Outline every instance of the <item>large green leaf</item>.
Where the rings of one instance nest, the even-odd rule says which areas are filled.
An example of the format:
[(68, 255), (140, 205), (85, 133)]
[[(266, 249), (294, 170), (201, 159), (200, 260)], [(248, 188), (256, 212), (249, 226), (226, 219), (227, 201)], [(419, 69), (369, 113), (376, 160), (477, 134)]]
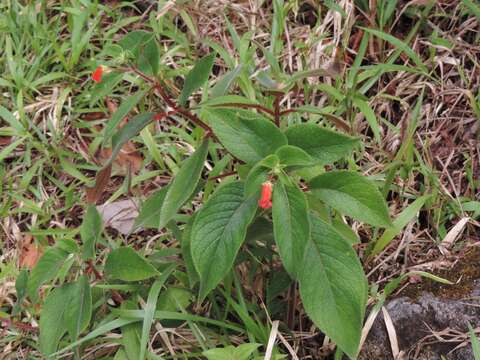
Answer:
[(305, 196), (301, 190), (295, 185), (286, 185), (279, 181), (275, 184), (273, 194), (273, 210), (272, 208), (274, 236), (284, 267), (293, 278), (297, 277), (299, 266), (301, 266), (305, 248), (310, 236), (310, 228), (307, 203)]
[(160, 274), (149, 262), (130, 247), (122, 247), (112, 251), (107, 258), (105, 266), (105, 272), (108, 277), (112, 279), (117, 279), (125, 281), (140, 281)]
[(211, 53), (198, 61), (192, 69), (186, 76), (184, 85), (178, 101), (181, 106), (185, 105), (186, 102), (191, 94), (198, 89), (207, 81), (212, 69), (214, 62), (216, 54), (215, 53)]
[(53, 290), (47, 297), (41, 309), (39, 325), (39, 346), (42, 353), (47, 356), (55, 352), (58, 346), (60, 340), (67, 331), (67, 327), (65, 323), (65, 315), (71, 295), (71, 290), (74, 285), (72, 284), (65, 284), (63, 286)]
[(386, 227), (391, 226), (391, 223), (387, 206), (378, 188), (369, 180), (365, 177), (357, 173), (348, 171), (332, 171), (318, 176), (310, 181), (310, 188), (318, 198), (340, 212), (357, 219), (375, 226)]
[(303, 270), (299, 272), (300, 293), (305, 310), (314, 323), (328, 336), (352, 359), (356, 358), (358, 351), (368, 292), (368, 284), (361, 265), (355, 252), (350, 245), (332, 226), (313, 216), (310, 218), (311, 224), (311, 239), (308, 243), (302, 264)]
[(104, 166), (110, 165), (116, 157), (125, 143), (127, 143), (130, 139), (139, 134), (141, 130), (151, 122), (155, 113), (144, 113), (134, 117), (124, 126), (115, 133), (112, 138), (112, 152), (111, 157), (108, 161)]
[(101, 217), (96, 208), (94, 204), (90, 204), (87, 208), (80, 230), (80, 234), (83, 244), (83, 250), (82, 259), (91, 259), (95, 257), (95, 246), (97, 242), (100, 238), (102, 230), (102, 221)]
[(288, 128), (285, 133), (288, 139), (288, 144), (296, 146), (302, 149), (307, 153), (324, 164), (332, 163), (350, 154), (358, 144), (359, 140), (343, 134), (326, 129), (314, 124), (298, 124)]
[(193, 261), (201, 280), (200, 299), (204, 299), (207, 294), (218, 285), (233, 265), (237, 253), (245, 237), (247, 229), (255, 214), (257, 206), (255, 197), (244, 198), (243, 186), (242, 182), (233, 182), (219, 188), (204, 205), (197, 214), (191, 232), (191, 252)]
[(68, 252), (58, 247), (54, 247), (47, 249), (36, 265), (33, 269), (28, 280), (27, 291), (28, 296), (34, 301), (38, 301), (38, 290), (41, 285), (55, 278), (62, 267), (69, 254)]
[(90, 285), (87, 276), (83, 275), (74, 283), (73, 283), (69, 289), (70, 296), (68, 305), (65, 314), (65, 325), (72, 340), (75, 341), (78, 337), (78, 335), (86, 329), (90, 321), (92, 313), (92, 297)]
[(209, 109), (204, 112), (209, 116), (209, 121), (215, 134), (228, 151), (239, 159), (249, 163), (255, 163), (261, 160), (268, 155), (272, 154), (280, 147), (287, 144), (287, 140), (285, 136), (272, 122), (261, 115), (246, 110), (218, 109)]
[(185, 202), (190, 198), (197, 187), (208, 152), (208, 139), (205, 139), (199, 148), (188, 159), (184, 161), (179, 171), (169, 185), (164, 197), (158, 194), (153, 195), (159, 201), (144, 203), (148, 206), (142, 208), (136, 222), (135, 229), (154, 217), (158, 218), (158, 227), (163, 228), (170, 221)]

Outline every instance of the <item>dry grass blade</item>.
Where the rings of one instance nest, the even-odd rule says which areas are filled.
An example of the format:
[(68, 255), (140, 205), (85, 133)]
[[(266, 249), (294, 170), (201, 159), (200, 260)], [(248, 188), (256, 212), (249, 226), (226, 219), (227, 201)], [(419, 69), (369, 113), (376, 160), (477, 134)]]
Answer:
[(279, 321), (275, 320), (274, 322), (273, 320), (271, 331), (269, 337), (267, 348), (264, 358), (264, 360), (270, 360), (272, 355), (273, 350), (276, 338), (277, 338), (278, 332)]
[(467, 223), (468, 223), (470, 219), (469, 217), (465, 217), (460, 220), (457, 223), (447, 234), (439, 246), (440, 251), (445, 255), (452, 246), (464, 229)]
[(384, 306), (383, 305), (382, 310), (382, 311), (390, 343), (392, 352), (393, 358), (397, 360), (401, 360), (398, 342), (395, 328), (392, 320), (388, 312)]

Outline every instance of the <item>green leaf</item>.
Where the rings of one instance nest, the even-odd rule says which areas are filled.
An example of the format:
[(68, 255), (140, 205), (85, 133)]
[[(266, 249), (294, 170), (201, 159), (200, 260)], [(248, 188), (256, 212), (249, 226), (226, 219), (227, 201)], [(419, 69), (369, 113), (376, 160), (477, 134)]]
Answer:
[(245, 181), (245, 196), (259, 195), (261, 190), (262, 184), (267, 181), (269, 177), (269, 173), (274, 167), (278, 165), (279, 161), (278, 156), (274, 154), (268, 156), (261, 161), (256, 164), (249, 172)]
[(107, 258), (105, 266), (105, 274), (111, 279), (117, 279), (125, 281), (137, 281), (144, 280), (153, 276), (159, 275), (159, 272), (144, 258), (138, 254), (135, 250), (130, 247), (122, 247), (112, 251)]
[(200, 300), (204, 299), (207, 294), (218, 285), (233, 265), (237, 253), (245, 238), (247, 227), (253, 219), (257, 208), (257, 203), (255, 197), (243, 198), (243, 184), (239, 182), (233, 182), (220, 187), (209, 199), (199, 211), (194, 222), (191, 234), (191, 252), (194, 264), (201, 280), (200, 295)]
[(393, 222), (393, 226), (385, 231), (379, 239), (375, 243), (371, 256), (374, 256), (379, 253), (392, 241), (394, 237), (401, 233), (403, 228), (415, 217), (424, 205), (427, 200), (432, 196), (430, 195), (425, 195), (418, 198), (411, 204), (399, 214), (399, 215)]
[(462, 0), (463, 5), (468, 8), (471, 12), (473, 14), (477, 17), (478, 20), (480, 20), (480, 6), (476, 5), (472, 0)]
[(199, 279), (199, 277), (197, 273), (194, 265), (192, 256), (191, 251), (191, 230), (196, 216), (196, 212), (190, 218), (184, 229), (182, 234), (181, 245), (182, 254), (185, 265), (187, 272), (190, 287), (192, 288), (196, 284)]
[(138, 103), (146, 94), (147, 90), (143, 90), (145, 91), (140, 91), (126, 99), (112, 116), (108, 122), (105, 127), (103, 138), (103, 144), (106, 144), (111, 138), (115, 132), (119, 124), (128, 114)]
[(139, 319), (135, 318), (134, 319), (130, 318), (127, 319), (123, 318), (120, 318), (110, 321), (99, 326), (84, 337), (76, 341), (61, 349), (53, 355), (58, 355), (76, 347), (99, 336), (109, 332), (114, 329), (122, 327), (139, 321)]
[(209, 360), (248, 360), (250, 357), (260, 345), (255, 343), (245, 343), (247, 344), (242, 344), (237, 347), (230, 345), (223, 348), (217, 348), (208, 350), (201, 353)]
[[(127, 355), (127, 359), (132, 360), (136, 360), (140, 351), (140, 335), (142, 328), (142, 323), (134, 323), (123, 326), (121, 330), (122, 336), (121, 342), (125, 350), (125, 354)], [(121, 309), (130, 310), (137, 310), (138, 308), (137, 301), (133, 299), (129, 299), (121, 304)]]
[(160, 195), (154, 194), (156, 202), (146, 202), (146, 209), (142, 208), (138, 217), (136, 220), (134, 228), (137, 228), (154, 217), (158, 219), (158, 229), (164, 228), (169, 221), (174, 217), (177, 212), (189, 198), (193, 195), (201, 176), (202, 171), (208, 152), (208, 139), (205, 139), (199, 148), (187, 159), (183, 163), (180, 169), (172, 181), (169, 185), (164, 197)]
[(340, 212), (359, 220), (375, 226), (384, 227), (388, 227), (392, 225), (389, 217), (387, 206), (378, 188), (369, 180), (365, 177), (357, 173), (348, 171), (332, 171), (318, 176), (310, 181), (310, 188), (319, 199)]
[(192, 69), (187, 75), (185, 79), (184, 85), (178, 101), (181, 106), (185, 105), (188, 99), (191, 94), (202, 86), (208, 79), (212, 69), (214, 62), (216, 54), (215, 53), (211, 53), (198, 61)]
[(160, 57), (157, 43), (154, 35), (155, 34), (141, 30), (133, 31), (124, 36), (119, 42), (124, 51), (128, 52), (134, 60), (140, 70), (148, 75), (158, 75)]
[(373, 110), (367, 102), (357, 97), (353, 97), (353, 102), (359, 109), (363, 114), (369, 125), (374, 135), (375, 140), (377, 143), (381, 143), (381, 132), (380, 127), (375, 114)]
[(161, 288), (175, 268), (177, 264), (172, 264), (165, 270), (159, 278), (155, 281), (150, 289), (145, 307), (145, 317), (143, 321), (142, 332), (140, 346), (139, 360), (144, 360), (147, 348), (148, 339), (156, 308), (158, 298)]
[(209, 109), (205, 111), (209, 116), (209, 121), (216, 136), (229, 152), (239, 159), (248, 163), (255, 163), (272, 154), (280, 147), (287, 144), (287, 140), (285, 136), (272, 122), (261, 115), (244, 110), (218, 109)]
[(38, 290), (40, 286), (56, 277), (62, 266), (67, 258), (69, 253), (57, 247), (53, 247), (47, 249), (32, 271), (28, 280), (27, 293), (30, 298), (35, 302), (38, 301)]
[(187, 308), (191, 303), (193, 298), (193, 294), (188, 290), (184, 288), (173, 287), (169, 286), (165, 291), (161, 293), (158, 299), (157, 306), (157, 310), (164, 311), (175, 311)]
[(83, 244), (83, 250), (82, 259), (93, 259), (95, 256), (95, 246), (101, 236), (102, 230), (102, 220), (100, 215), (97, 210), (95, 205), (89, 204), (87, 208), (80, 230), (80, 234)]
[(302, 263), (305, 248), (310, 236), (310, 228), (307, 202), (304, 194), (296, 185), (286, 185), (279, 181), (275, 184), (273, 194), (273, 206), (272, 211), (274, 235), (283, 264), (288, 273), (295, 279)]
[(328, 224), (314, 216), (310, 217), (311, 225), (311, 238), (307, 246), (302, 264), (304, 269), (299, 273), (300, 293), (305, 310), (314, 323), (328, 336), (352, 359), (356, 358), (360, 340), (368, 292), (368, 283), (356, 254), (349, 243)]
[(213, 98), (225, 95), (225, 94), (228, 90), (237, 77), (239, 76), (243, 68), (244, 67), (240, 64), (232, 70), (227, 73), (220, 78), (212, 89), (211, 92), (211, 97)]
[(388, 42), (389, 42), (400, 50), (404, 52), (417, 66), (426, 72), (427, 70), (426, 66), (423, 63), (419, 55), (412, 50), (407, 44), (395, 37), (391, 35), (381, 31), (369, 28), (358, 27), (368, 33), (370, 33)]
[(112, 154), (109, 160), (104, 166), (105, 167), (111, 164), (118, 154), (125, 143), (127, 143), (130, 139), (139, 134), (141, 130), (151, 122), (155, 113), (144, 113), (138, 115), (134, 117), (124, 126), (115, 133), (112, 138)]
[(160, 210), (168, 190), (168, 185), (153, 193), (142, 205), (139, 214), (135, 220), (134, 230), (142, 226), (146, 227), (159, 229), (159, 210)]
[(311, 156), (317, 159), (323, 164), (329, 164), (347, 156), (351, 153), (358, 144), (359, 140), (333, 131), (322, 128), (320, 126), (313, 124), (298, 124), (288, 128), (285, 133), (288, 139), (288, 144), (296, 146), (302, 149)]
[(74, 283), (70, 285), (69, 292), (70, 298), (65, 313), (65, 324), (70, 336), (73, 341), (77, 340), (78, 336), (87, 328), (91, 318), (92, 312), (92, 297), (90, 285), (87, 276), (83, 275)]
[(310, 155), (300, 148), (296, 146), (290, 145), (285, 145), (276, 150), (276, 155), (278, 156), (280, 164), (284, 165), (287, 167), (300, 167), (311, 166), (315, 164), (314, 159)]
[(67, 331), (67, 327), (65, 323), (65, 314), (70, 298), (73, 284), (65, 284), (63, 286), (53, 290), (47, 297), (41, 309), (40, 315), (39, 328), (40, 332), (39, 337), (39, 346), (42, 353), (47, 356), (55, 352), (58, 346), (60, 340)]
[(480, 360), (480, 342), (477, 337), (474, 330), (471, 325), (472, 324), (468, 323), (469, 335), (471, 343), (473, 353), (474, 357), (475, 360)]

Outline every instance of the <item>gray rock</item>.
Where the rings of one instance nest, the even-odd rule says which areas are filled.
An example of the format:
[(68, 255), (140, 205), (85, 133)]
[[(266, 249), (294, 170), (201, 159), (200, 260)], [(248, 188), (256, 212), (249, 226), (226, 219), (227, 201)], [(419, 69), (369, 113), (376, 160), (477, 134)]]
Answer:
[[(473, 297), (480, 295), (480, 288), (475, 288), (469, 297), (457, 300), (437, 297), (429, 293), (423, 293), (415, 300), (405, 297), (394, 299), (386, 303), (386, 308), (391, 318), (395, 328), (400, 349), (405, 354), (403, 359), (438, 360), (444, 359), (453, 360), (474, 360), (473, 354), (470, 345), (454, 350), (465, 338), (452, 342), (442, 342), (432, 337), (432, 330), (440, 332), (449, 329), (460, 335), (468, 332), (468, 323), (475, 327), (480, 325), (480, 302)], [(382, 312), (380, 312), (362, 349), (359, 359), (364, 360), (388, 360), (393, 358), (386, 328)], [(443, 335), (444, 338), (452, 339), (453, 336)]]

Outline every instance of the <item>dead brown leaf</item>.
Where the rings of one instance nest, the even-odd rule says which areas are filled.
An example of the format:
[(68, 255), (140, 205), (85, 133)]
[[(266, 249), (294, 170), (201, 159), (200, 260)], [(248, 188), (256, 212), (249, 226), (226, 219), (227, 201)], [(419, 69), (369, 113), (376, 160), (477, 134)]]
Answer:
[(32, 269), (36, 264), (42, 255), (43, 254), (43, 250), (40, 246), (36, 244), (32, 236), (26, 234), (21, 242), (21, 246), (19, 260), (19, 268), (25, 268)]
[(102, 194), (108, 184), (111, 174), (112, 166), (110, 165), (100, 170), (97, 174), (94, 187), (86, 189), (87, 202), (93, 204), (94, 204), (100, 199)]

